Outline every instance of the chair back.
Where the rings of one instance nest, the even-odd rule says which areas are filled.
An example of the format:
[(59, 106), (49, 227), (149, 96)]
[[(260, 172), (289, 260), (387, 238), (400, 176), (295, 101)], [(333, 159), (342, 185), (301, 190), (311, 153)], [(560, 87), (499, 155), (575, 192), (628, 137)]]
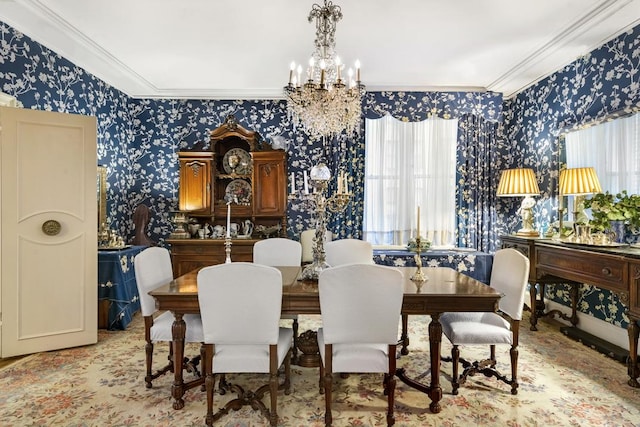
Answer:
[(253, 262), (259, 264), (271, 266), (300, 266), (302, 258), (302, 246), (300, 242), (284, 238), (271, 238), (257, 241), (253, 247)]
[(282, 300), (282, 276), (280, 271), (274, 267), (244, 262), (235, 262), (207, 267), (200, 270), (197, 275), (198, 295), (204, 334), (204, 342), (208, 344), (230, 344), (241, 345), (278, 344), (279, 324)]
[(373, 257), (373, 248), (370, 242), (357, 239), (342, 239), (329, 242), (325, 245), (326, 261), (331, 267), (341, 266), (340, 265), (357, 263), (362, 264), (374, 264)]
[(491, 287), (501, 292), (503, 295), (499, 303), (499, 309), (515, 320), (521, 320), (528, 280), (530, 266), (529, 259), (524, 255), (515, 249), (511, 248), (498, 250), (494, 256), (490, 284)]
[(136, 280), (141, 306), (141, 312), (143, 316), (150, 316), (157, 311), (156, 306), (155, 299), (147, 293), (172, 281), (173, 277), (172, 265), (169, 251), (165, 248), (159, 247), (148, 247), (134, 257), (134, 268)]
[[(300, 236), (300, 242), (302, 246), (302, 263), (308, 263), (313, 261), (313, 240), (315, 236), (316, 230), (314, 229), (309, 229), (302, 232)], [(328, 230), (325, 232), (324, 243), (330, 242), (332, 240), (333, 236), (331, 231)]]
[(399, 323), (404, 290), (404, 278), (402, 273), (395, 268), (373, 264), (350, 264), (323, 270), (320, 274), (318, 286), (325, 343), (333, 344), (346, 343), (380, 343), (393, 344), (397, 343)]

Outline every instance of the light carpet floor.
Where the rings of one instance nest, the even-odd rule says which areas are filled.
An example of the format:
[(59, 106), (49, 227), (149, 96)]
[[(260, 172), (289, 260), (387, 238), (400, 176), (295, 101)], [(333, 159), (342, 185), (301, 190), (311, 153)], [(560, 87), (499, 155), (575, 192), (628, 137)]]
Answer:
[[(519, 367), (520, 386), (518, 395), (511, 395), (509, 386), (492, 378), (473, 376), (454, 397), (449, 383), (450, 363), (442, 363), (441, 381), (444, 393), (441, 413), (433, 414), (428, 410), (429, 397), (397, 381), (395, 414), (398, 426), (640, 426), (640, 389), (629, 388), (624, 365), (564, 336), (554, 323), (539, 322), (539, 332), (530, 332), (526, 317), (522, 322)], [(152, 390), (144, 387), (144, 347), (142, 319), (137, 315), (126, 331), (99, 331), (99, 341), (96, 345), (32, 355), (0, 370), (0, 426), (203, 426), (207, 398), (198, 388), (187, 391), (184, 410), (173, 410), (170, 394), (172, 374), (156, 379)], [(382, 393), (381, 375), (354, 375), (334, 380), (334, 426), (385, 426), (386, 400)], [(279, 394), (279, 426), (323, 426), (324, 397), (318, 393), (318, 369), (293, 366), (292, 371), (292, 394)], [(410, 354), (399, 359), (398, 366), (429, 383), (428, 358), (427, 316), (409, 317)], [(268, 422), (258, 412), (246, 407), (223, 417), (216, 425), (240, 427), (267, 426)], [(300, 316), (300, 331), (317, 328), (321, 322), (319, 316)], [(246, 375), (231, 377), (230, 381), (250, 387), (265, 377)], [(499, 367), (506, 373), (509, 369), (508, 347), (498, 347)], [(469, 359), (486, 354), (485, 348), (462, 348), (462, 355)], [(159, 362), (166, 360), (166, 345), (157, 345), (155, 358)], [(216, 407), (232, 397), (228, 394), (223, 396), (216, 395)], [(443, 338), (443, 354), (449, 355), (451, 345)], [(198, 354), (198, 347), (188, 346), (187, 354)]]

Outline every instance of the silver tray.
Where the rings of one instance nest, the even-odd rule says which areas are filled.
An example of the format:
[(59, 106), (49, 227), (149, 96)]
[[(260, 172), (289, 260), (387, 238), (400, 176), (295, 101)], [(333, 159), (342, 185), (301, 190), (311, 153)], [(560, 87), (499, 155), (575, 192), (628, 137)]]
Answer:
[(572, 245), (591, 247), (612, 248), (616, 248), (629, 246), (628, 244), (624, 243), (619, 243), (615, 242), (604, 244), (587, 243), (583, 243), (567, 241), (560, 240), (561, 243)]

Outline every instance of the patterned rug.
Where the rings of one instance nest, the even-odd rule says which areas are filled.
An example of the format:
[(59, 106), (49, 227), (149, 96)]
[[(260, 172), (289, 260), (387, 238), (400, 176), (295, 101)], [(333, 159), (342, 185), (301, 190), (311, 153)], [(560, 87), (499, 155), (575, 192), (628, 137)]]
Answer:
[[(443, 363), (441, 380), (444, 392), (441, 414), (432, 414), (428, 408), (429, 398), (399, 381), (396, 390), (396, 426), (640, 426), (640, 390), (629, 387), (624, 365), (562, 335), (555, 324), (539, 323), (539, 332), (529, 332), (527, 317), (521, 332), (519, 368), (520, 386), (518, 396), (511, 395), (509, 386), (492, 378), (473, 376), (454, 397), (449, 383), (450, 363)], [(126, 331), (100, 331), (98, 345), (32, 355), (0, 370), (0, 426), (203, 426), (207, 398), (198, 388), (187, 391), (184, 410), (173, 410), (170, 395), (172, 376), (167, 375), (156, 380), (151, 390), (144, 387), (143, 324), (138, 314)], [(382, 394), (381, 375), (354, 375), (334, 380), (334, 426), (385, 426), (386, 399)], [(279, 393), (279, 426), (323, 426), (324, 397), (318, 393), (318, 369), (296, 367), (292, 368), (292, 393), (288, 396)], [(398, 365), (428, 384), (428, 339), (426, 333), (429, 318), (425, 316), (409, 317), (410, 355), (399, 358)], [(269, 422), (256, 412), (247, 407), (222, 418), (216, 425), (240, 427), (267, 426)], [(320, 325), (319, 316), (300, 316), (300, 331)], [(508, 347), (498, 347), (499, 367), (506, 373), (509, 369)], [(229, 379), (249, 388), (264, 377), (245, 375)], [(487, 351), (483, 349), (462, 348), (462, 355), (471, 359)], [(166, 360), (166, 346), (156, 346), (156, 361)], [(232, 397), (216, 395), (216, 407)], [(449, 354), (451, 346), (444, 338), (443, 354)], [(198, 348), (189, 346), (186, 353), (196, 355)]]

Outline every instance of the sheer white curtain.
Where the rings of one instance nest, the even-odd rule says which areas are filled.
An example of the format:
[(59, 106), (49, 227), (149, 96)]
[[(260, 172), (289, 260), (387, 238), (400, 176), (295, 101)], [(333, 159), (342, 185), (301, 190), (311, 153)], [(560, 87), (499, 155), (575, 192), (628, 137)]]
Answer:
[(626, 189), (630, 194), (640, 194), (640, 112), (631, 116), (617, 119), (584, 129), (566, 134), (565, 139), (567, 162), (569, 168), (594, 166), (604, 192), (609, 191), (614, 194)]
[(421, 122), (403, 122), (388, 115), (378, 119), (365, 119), (365, 183), (364, 206), (364, 239), (376, 245), (406, 245), (409, 239), (415, 237), (417, 221), (417, 206), (421, 208), (421, 235), (431, 241), (433, 245), (453, 245), (455, 236), (455, 187), (457, 120), (431, 118)]

